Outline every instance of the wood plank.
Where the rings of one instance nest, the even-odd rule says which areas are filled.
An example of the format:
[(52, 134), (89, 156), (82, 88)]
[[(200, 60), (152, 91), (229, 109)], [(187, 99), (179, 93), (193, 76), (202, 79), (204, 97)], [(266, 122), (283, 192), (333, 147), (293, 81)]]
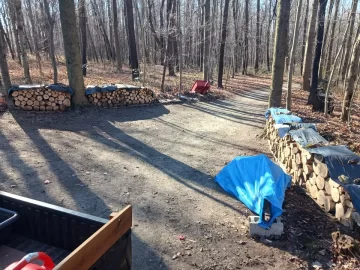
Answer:
[(77, 248), (68, 256), (53, 269), (59, 270), (78, 269), (76, 270), (88, 269), (116, 242), (119, 238), (131, 228), (132, 224), (132, 209), (131, 204), (121, 211)]

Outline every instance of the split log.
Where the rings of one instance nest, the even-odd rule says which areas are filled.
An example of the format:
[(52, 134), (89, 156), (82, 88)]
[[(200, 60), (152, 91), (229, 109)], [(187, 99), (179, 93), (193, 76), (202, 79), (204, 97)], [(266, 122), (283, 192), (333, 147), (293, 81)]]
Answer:
[(329, 181), (331, 185), (331, 187), (336, 187), (336, 188), (340, 187), (340, 184), (339, 184), (333, 180), (331, 179), (329, 179)]
[(325, 179), (323, 178), (319, 175), (318, 175), (315, 180), (317, 186), (320, 190), (324, 189), (325, 185)]
[(319, 190), (317, 196), (317, 202), (320, 206), (324, 206), (325, 204), (325, 194), (323, 190)]
[(317, 177), (315, 173), (310, 173), (309, 178), (309, 182), (310, 180), (311, 185), (316, 185), (316, 177)]
[(311, 185), (310, 188), (310, 194), (313, 199), (316, 199), (318, 194), (318, 189), (316, 185)]
[(324, 208), (325, 212), (331, 212), (335, 210), (335, 203), (332, 199), (331, 196), (327, 196), (326, 194), (324, 201)]
[(324, 189), (325, 187), (325, 191), (328, 195), (332, 195), (331, 194), (332, 187), (329, 181), (329, 177), (326, 181), (325, 179), (325, 185)]
[(313, 170), (312, 166), (303, 162), (303, 166), (304, 172), (308, 175), (313, 172)]
[(339, 203), (340, 197), (340, 196), (338, 188), (332, 187), (331, 193), (331, 197), (333, 200), (333, 201), (337, 203), (338, 201)]
[(326, 165), (326, 164), (319, 162), (314, 160), (313, 167), (314, 172), (318, 175), (319, 175), (324, 178), (326, 178), (328, 175), (328, 169)]
[(345, 213), (344, 212), (344, 206), (340, 203), (336, 203), (335, 208), (335, 218), (339, 220), (343, 219)]

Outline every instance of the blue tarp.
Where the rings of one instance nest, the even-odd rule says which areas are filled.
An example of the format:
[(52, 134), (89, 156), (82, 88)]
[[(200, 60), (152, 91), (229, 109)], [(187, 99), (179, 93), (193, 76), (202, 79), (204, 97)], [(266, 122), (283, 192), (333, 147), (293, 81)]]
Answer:
[[(276, 218), (282, 214), (282, 206), (285, 196), (285, 191), (291, 182), (291, 177), (283, 172), (281, 168), (270, 160), (266, 155), (261, 154), (256, 156), (240, 156), (235, 158), (222, 169), (216, 177), (215, 180), (225, 191), (233, 195), (241, 201), (252, 211), (260, 216), (259, 225), (265, 228), (269, 228)], [(264, 200), (267, 200), (271, 205), (270, 209), (271, 213), (270, 220), (266, 222), (263, 217)]]
[(319, 133), (312, 128), (300, 128), (302, 129), (294, 130), (290, 130), (289, 133), (292, 138), (303, 147), (305, 148), (321, 146), (328, 145), (329, 143), (326, 139), (322, 137)]
[(300, 117), (293, 115), (292, 114), (290, 111), (284, 108), (269, 108), (265, 113), (265, 118), (268, 119), (270, 115), (271, 115), (275, 122), (275, 124), (294, 123), (301, 123), (302, 121), (302, 119)]
[(12, 85), (8, 90), (9, 96), (12, 92), (17, 91), (22, 91), (27, 90), (36, 89), (44, 87), (50, 89), (54, 91), (65, 92), (71, 94), (72, 96), (74, 92), (72, 88), (69, 86), (62, 84), (58, 83), (60, 84), (52, 84), (47, 86), (45, 85), (34, 84), (30, 85)]
[(284, 108), (269, 108), (265, 113), (265, 118), (268, 119), (270, 115), (275, 116), (273, 115), (286, 114), (290, 114), (292, 113), (288, 110)]

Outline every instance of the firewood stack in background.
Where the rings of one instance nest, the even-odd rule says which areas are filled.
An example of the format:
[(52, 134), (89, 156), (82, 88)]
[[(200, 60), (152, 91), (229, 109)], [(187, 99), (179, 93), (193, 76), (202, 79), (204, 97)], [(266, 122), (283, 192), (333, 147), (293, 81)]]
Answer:
[(333, 214), (335, 218), (345, 225), (351, 227), (353, 226), (353, 221), (359, 222), (359, 215), (356, 211), (352, 203), (350, 196), (341, 185), (331, 179), (329, 175), (329, 171), (321, 155), (313, 154), (306, 150), (299, 144), (293, 140), (291, 136), (287, 134), (282, 138), (278, 137), (278, 132), (274, 125), (276, 123), (270, 116), (266, 124), (266, 133), (271, 150), (276, 160), (292, 177), (293, 184), (298, 185), (306, 189), (311, 197), (325, 212)]
[(150, 89), (146, 88), (118, 88), (114, 91), (100, 91), (92, 93), (87, 95), (90, 103), (99, 107), (113, 107), (129, 105), (140, 104), (148, 104), (158, 102), (154, 92)]
[(69, 93), (52, 90), (46, 86), (37, 86), (33, 88), (28, 88), (25, 90), (16, 90), (11, 93), (15, 107), (21, 109), (31, 111), (53, 111), (64, 110), (71, 105), (71, 94)]

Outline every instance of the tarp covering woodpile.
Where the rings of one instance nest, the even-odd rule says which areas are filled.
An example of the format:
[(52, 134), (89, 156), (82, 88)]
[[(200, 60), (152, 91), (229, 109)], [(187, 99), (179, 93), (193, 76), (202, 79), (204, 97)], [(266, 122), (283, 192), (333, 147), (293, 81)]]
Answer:
[(271, 108), (264, 114), (267, 119), (267, 134), (271, 148), (276, 159), (285, 165), (286, 169), (293, 178), (293, 182), (302, 186), (305, 185), (311, 196), (327, 212), (334, 212), (336, 218), (342, 221), (347, 220), (356, 212), (360, 212), (360, 157), (354, 153), (345, 146), (337, 145), (330, 145), (316, 130), (315, 124), (309, 123), (305, 125), (297, 123), (291, 123), (287, 133), (285, 128), (288, 124), (276, 124), (276, 119), (280, 114), (288, 115), (292, 114), (284, 108)]
[[(285, 196), (285, 189), (289, 186), (291, 179), (290, 175), (285, 174), (281, 168), (270, 160), (265, 154), (254, 156), (240, 156), (235, 158), (222, 169), (216, 177), (215, 180), (224, 190), (237, 198), (241, 201), (252, 211), (260, 216), (259, 225), (265, 228), (270, 227), (277, 217), (279, 217), (282, 213), (282, 206)], [(266, 221), (263, 218), (263, 214), (265, 199), (270, 203), (270, 219)]]

